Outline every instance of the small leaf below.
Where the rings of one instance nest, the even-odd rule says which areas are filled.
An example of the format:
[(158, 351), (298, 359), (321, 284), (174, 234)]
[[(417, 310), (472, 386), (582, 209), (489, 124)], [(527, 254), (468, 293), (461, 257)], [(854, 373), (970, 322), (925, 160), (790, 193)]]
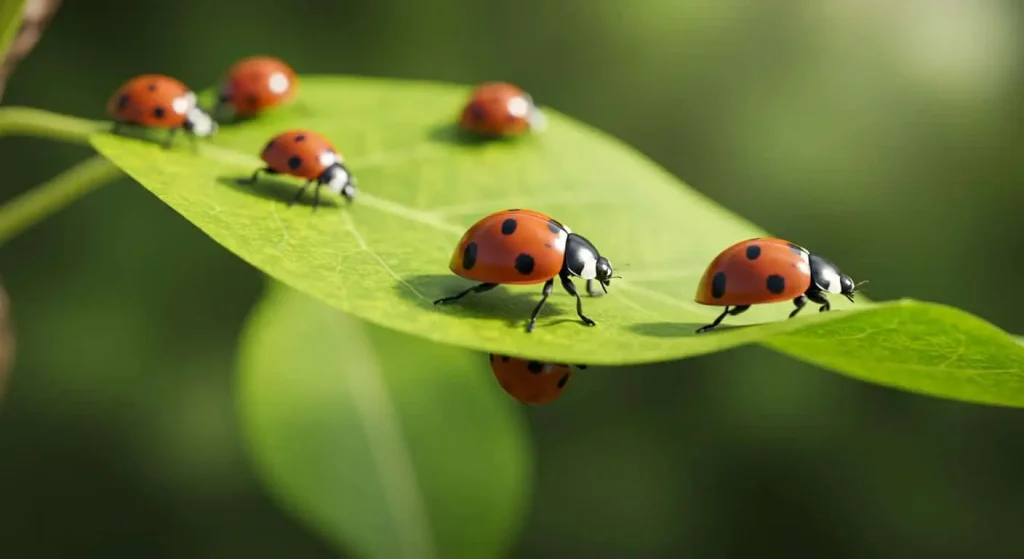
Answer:
[(485, 356), (448, 346), (438, 345), (363, 323), (306, 295), (281, 285), (273, 285), (253, 312), (243, 335), (240, 351), (240, 411), (250, 453), (270, 492), (287, 508), (335, 544), (359, 557), (458, 558), (506, 556), (523, 519), (529, 489), (530, 455), (523, 417), (490, 375)]

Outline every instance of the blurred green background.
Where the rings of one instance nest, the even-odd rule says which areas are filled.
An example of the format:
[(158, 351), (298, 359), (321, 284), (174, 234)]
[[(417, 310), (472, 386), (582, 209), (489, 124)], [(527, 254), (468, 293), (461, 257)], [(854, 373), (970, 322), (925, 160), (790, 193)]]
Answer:
[[(41, 42), (13, 77), (4, 101), (101, 119), (108, 94), (134, 73), (168, 72), (196, 88), (208, 87), (236, 59), (256, 52), (281, 56), (302, 73), (346, 73), (465, 82), (504, 78), (524, 86), (537, 100), (622, 137), (719, 202), (773, 232), (828, 255), (857, 279), (868, 279), (872, 299), (908, 296), (958, 305), (1016, 333), (1024, 332), (1024, 303), (1016, 284), (1024, 272), (1022, 99), (1024, 12), (1015, 0), (790, 0), (770, 3), (753, 0), (523, 0), (488, 3), (473, 0), (304, 2), (178, 0), (170, 3), (95, 0), (65, 3)], [(1024, 552), (1024, 413), (924, 398), (849, 380), (755, 347), (685, 361), (633, 368), (592, 368), (577, 375), (561, 400), (548, 407), (526, 409), (536, 452), (535, 489), (515, 557), (743, 557), (800, 551), (837, 558), (926, 554), (931, 557), (1020, 557)], [(2, 247), (0, 269), (11, 297), (20, 350), (7, 397), (0, 405), (0, 552), (4, 557), (229, 557), (335, 557), (336, 551), (270, 502), (242, 451), (233, 398), (235, 345), (243, 320), (262, 289), (262, 277), (136, 185), (121, 179)], [(34, 139), (0, 139), (1, 197), (7, 200), (87, 155), (88, 150)]]

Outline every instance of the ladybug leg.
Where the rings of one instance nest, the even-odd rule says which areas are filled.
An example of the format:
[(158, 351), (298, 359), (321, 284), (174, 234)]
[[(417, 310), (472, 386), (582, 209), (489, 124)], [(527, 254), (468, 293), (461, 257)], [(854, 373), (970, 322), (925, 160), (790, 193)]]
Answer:
[(248, 184), (254, 184), (257, 180), (260, 173), (274, 174), (274, 171), (268, 167), (264, 168), (259, 168), (255, 170), (249, 179), (242, 179), (241, 182)]
[(824, 293), (820, 291), (809, 291), (806, 295), (809, 300), (820, 305), (819, 312), (826, 312), (830, 310), (831, 306), (829, 301)]
[(796, 308), (790, 313), (788, 318), (792, 318), (798, 314), (804, 307), (807, 303), (807, 296), (801, 295), (794, 299), (793, 298), (793, 302)]
[(186, 133), (187, 138), (188, 137), (190, 144), (193, 153), (198, 153), (199, 148), (198, 147), (198, 140), (195, 134), (190, 133)]
[(163, 145), (166, 150), (171, 148), (176, 137), (180, 129), (181, 128), (171, 128), (167, 135), (167, 137)]
[(731, 308), (728, 305), (723, 312), (711, 323), (696, 330), (696, 333), (702, 333), (711, 330), (720, 324), (725, 317), (729, 315), (735, 316), (744, 312), (750, 308), (750, 305), (738, 305)]
[(314, 190), (314, 200), (313, 211), (316, 211), (320, 203), (320, 195), (321, 189), (324, 183), (318, 180), (316, 186)]
[(547, 299), (553, 291), (554, 278), (550, 278), (544, 285), (542, 292), (542, 297), (532, 312), (529, 322), (526, 328), (527, 333), (532, 332), (535, 326), (536, 319), (540, 311), (546, 302)]
[(595, 279), (588, 279), (586, 283), (588, 295), (592, 297), (598, 297), (604, 294), (601, 290), (596, 289), (593, 287)]
[(563, 288), (571, 295), (573, 295), (576, 299), (577, 314), (583, 323), (588, 326), (592, 326), (596, 325), (596, 322), (584, 315), (582, 311), (582, 300), (574, 284), (568, 275), (563, 273), (560, 277)]
[(438, 299), (433, 302), (434, 305), (451, 303), (456, 301), (471, 293), (480, 293), (488, 291), (498, 286), (498, 283), (482, 283), (465, 290), (455, 295)]
[(299, 201), (305, 191), (313, 181), (312, 179), (306, 182), (299, 190), (293, 199), (288, 203), (289, 207), (293, 205)]

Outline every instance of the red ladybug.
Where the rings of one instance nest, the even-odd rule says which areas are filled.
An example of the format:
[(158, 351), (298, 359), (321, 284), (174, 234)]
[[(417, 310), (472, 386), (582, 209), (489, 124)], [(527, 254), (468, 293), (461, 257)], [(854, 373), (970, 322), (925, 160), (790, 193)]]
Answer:
[[(541, 405), (551, 403), (561, 395), (572, 374), (572, 367), (566, 364), (544, 363), (537, 361), (521, 359), (502, 355), (489, 354), (489, 360), (492, 371), (497, 381), (504, 391), (521, 403), (529, 405)], [(580, 369), (586, 369), (586, 365), (575, 365)]]
[(236, 117), (251, 117), (267, 109), (290, 100), (295, 96), (298, 84), (295, 72), (288, 64), (277, 58), (266, 56), (252, 56), (240, 60), (230, 68), (220, 90), (218, 106), (215, 112), (219, 113), (224, 107), (230, 107)]
[(503, 284), (531, 284), (544, 283), (541, 299), (532, 312), (526, 331), (530, 332), (534, 329), (537, 316), (553, 289), (555, 277), (559, 278), (564, 289), (577, 300), (577, 314), (585, 325), (592, 326), (596, 323), (582, 313), (582, 301), (571, 278), (578, 277), (587, 280), (588, 291), (593, 296), (592, 283), (595, 279), (606, 293), (614, 270), (609, 262), (592, 243), (545, 214), (530, 210), (512, 209), (488, 215), (469, 228), (458, 244), (448, 266), (456, 275), (482, 283), (454, 295), (433, 301), (435, 305), (454, 302), (471, 293), (482, 293)]
[(196, 95), (182, 82), (169, 76), (157, 74), (144, 74), (131, 79), (118, 88), (107, 103), (107, 112), (114, 118), (115, 122), (112, 132), (119, 133), (125, 125), (171, 129), (164, 146), (170, 147), (178, 131), (184, 129), (190, 138), (211, 136), (217, 132), (218, 126), (212, 116), (197, 105)]
[(519, 135), (531, 130), (538, 130), (544, 127), (545, 121), (543, 113), (535, 106), (531, 96), (517, 86), (504, 82), (486, 82), (479, 85), (472, 93), (460, 116), (459, 124), (464, 130), (483, 136), (497, 137)]
[(343, 162), (342, 156), (326, 138), (312, 131), (297, 129), (283, 132), (271, 139), (265, 146), (261, 153), (261, 158), (268, 166), (256, 170), (246, 182), (254, 184), (261, 172), (269, 174), (283, 174), (308, 179), (289, 205), (296, 203), (310, 184), (316, 182), (314, 205), (314, 210), (319, 204), (321, 187), (326, 185), (328, 190), (343, 196), (351, 203), (356, 193), (354, 179)]
[(703, 305), (725, 306), (725, 310), (710, 324), (697, 329), (697, 334), (715, 328), (727, 315), (737, 315), (747, 310), (751, 305), (777, 302), (792, 299), (796, 307), (790, 314), (789, 318), (796, 316), (809, 300), (820, 305), (821, 312), (831, 309), (826, 293), (843, 295), (852, 302), (857, 288), (850, 276), (842, 273), (832, 262), (789, 241), (773, 238), (756, 238), (736, 243), (722, 251), (710, 264), (700, 280), (695, 301)]

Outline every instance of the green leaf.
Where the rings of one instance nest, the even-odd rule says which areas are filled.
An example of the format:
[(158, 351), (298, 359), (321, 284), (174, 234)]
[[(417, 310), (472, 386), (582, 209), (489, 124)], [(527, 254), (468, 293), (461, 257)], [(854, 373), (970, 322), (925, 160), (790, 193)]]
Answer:
[(491, 376), (485, 356), (448, 346), (442, 346), (366, 324), (287, 287), (273, 284), (248, 321), (240, 346), (240, 412), (251, 455), (272, 494), (287, 508), (337, 545), (361, 557), (458, 558), (505, 556), (523, 520), (530, 480), (530, 453), (523, 419)]
[(24, 16), (26, 0), (3, 0), (0, 4), (0, 62), (4, 59), (12, 44), (19, 32)]
[[(812, 305), (798, 319), (786, 320), (791, 304), (761, 305), (725, 322), (732, 325), (762, 325), (693, 335), (696, 328), (711, 321), (721, 309), (694, 304), (695, 287), (708, 262), (729, 243), (767, 233), (718, 206), (628, 146), (549, 108), (547, 132), (515, 141), (476, 143), (459, 140), (452, 124), (470, 88), (402, 80), (304, 76), (300, 100), (292, 106), (243, 124), (228, 125), (196, 154), (184, 146), (170, 151), (132, 139), (101, 134), (90, 139), (98, 150), (219, 243), (277, 279), (371, 322), (438, 342), (549, 361), (614, 365), (677, 359), (756, 342), (861, 378), (946, 397), (1024, 406), (1024, 350), (998, 329), (962, 312), (912, 300), (875, 304), (861, 298), (855, 306), (839, 297), (830, 313), (817, 313)], [(613, 282), (608, 296), (584, 298), (584, 311), (599, 324), (589, 329), (577, 321), (573, 299), (557, 289), (533, 334), (523, 332), (527, 317), (539, 297), (540, 286), (505, 287), (436, 309), (430, 301), (472, 285), (448, 271), (448, 261), (463, 231), (483, 215), (511, 207), (531, 208), (550, 214), (595, 243), (624, 278)], [(257, 153), (273, 134), (292, 127), (310, 127), (333, 139), (359, 181), (360, 195), (351, 207), (342, 203), (314, 212), (308, 207), (285, 205), (301, 182), (277, 177), (247, 188), (236, 183), (261, 165)], [(936, 360), (938, 343), (974, 339), (953, 361)], [(861, 332), (865, 347), (827, 342), (835, 329)], [(918, 364), (920, 375), (905, 375), (897, 366), (905, 360)], [(893, 339), (901, 340), (897, 357), (890, 346)], [(894, 331), (890, 324), (914, 326)], [(842, 255), (829, 255), (841, 265)]]

